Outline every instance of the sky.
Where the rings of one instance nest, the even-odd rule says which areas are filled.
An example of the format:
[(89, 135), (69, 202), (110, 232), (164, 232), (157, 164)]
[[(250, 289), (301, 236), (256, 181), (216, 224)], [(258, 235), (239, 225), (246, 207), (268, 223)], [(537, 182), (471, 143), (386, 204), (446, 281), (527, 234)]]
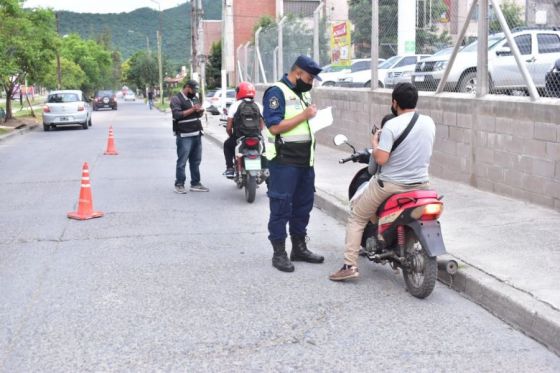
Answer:
[(83, 13), (112, 13), (129, 12), (139, 8), (148, 7), (158, 10), (157, 2), (159, 2), (162, 10), (174, 7), (178, 5), (186, 2), (186, 0), (99, 0), (87, 0), (83, 1), (75, 0), (26, 0), (23, 7), (30, 8), (37, 7), (52, 8), (55, 10), (65, 10)]

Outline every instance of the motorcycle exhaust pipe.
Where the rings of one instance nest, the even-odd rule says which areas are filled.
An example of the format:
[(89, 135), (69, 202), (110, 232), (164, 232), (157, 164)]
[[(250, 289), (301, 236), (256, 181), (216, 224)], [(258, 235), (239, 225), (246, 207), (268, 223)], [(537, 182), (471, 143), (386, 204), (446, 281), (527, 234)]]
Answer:
[(387, 252), (379, 254), (375, 254), (373, 257), (373, 259), (378, 260), (384, 260), (395, 256), (395, 253), (391, 251), (390, 251), (388, 252)]
[(437, 262), (438, 270), (441, 270), (446, 272), (450, 275), (455, 275), (458, 271), (458, 263), (456, 260), (452, 259), (438, 259)]

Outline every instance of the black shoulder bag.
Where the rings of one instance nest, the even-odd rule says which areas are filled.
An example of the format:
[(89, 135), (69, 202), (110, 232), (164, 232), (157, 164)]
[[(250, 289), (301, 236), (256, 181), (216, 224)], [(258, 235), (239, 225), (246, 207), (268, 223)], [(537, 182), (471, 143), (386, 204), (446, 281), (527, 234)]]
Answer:
[[(415, 112), (411, 120), (405, 129), (394, 143), (391, 149), (391, 153), (393, 153), (397, 147), (401, 144), (408, 135), (412, 129), (419, 117), (419, 113)], [(375, 161), (374, 157), (372, 153), (368, 167), (368, 171), (371, 175), (375, 175), (379, 172), (381, 168)]]

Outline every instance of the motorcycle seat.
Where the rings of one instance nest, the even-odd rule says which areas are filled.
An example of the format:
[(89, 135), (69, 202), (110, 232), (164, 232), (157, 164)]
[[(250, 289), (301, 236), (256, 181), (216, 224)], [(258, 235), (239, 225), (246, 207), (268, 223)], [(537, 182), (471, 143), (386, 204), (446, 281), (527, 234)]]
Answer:
[(438, 195), (436, 191), (432, 190), (415, 190), (413, 191), (395, 194), (391, 196), (380, 205), (377, 211), (377, 215), (389, 211), (406, 207), (419, 206), (438, 201)]

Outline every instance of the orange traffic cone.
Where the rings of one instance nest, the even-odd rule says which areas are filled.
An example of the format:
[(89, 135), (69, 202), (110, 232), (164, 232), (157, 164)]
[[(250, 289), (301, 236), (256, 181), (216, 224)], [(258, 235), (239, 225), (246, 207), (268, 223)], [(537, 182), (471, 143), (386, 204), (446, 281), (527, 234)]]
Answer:
[(78, 206), (78, 210), (75, 212), (70, 212), (67, 214), (68, 218), (80, 220), (92, 219), (93, 218), (101, 217), (105, 214), (103, 212), (95, 211), (93, 210), (93, 206), (91, 188), (90, 184), (89, 167), (86, 161), (83, 166), (82, 179), (80, 192)]
[(108, 155), (118, 155), (118, 153), (116, 150), (114, 142), (114, 136), (112, 126), (110, 126), (109, 131), (109, 135), (108, 139), (106, 152), (103, 154)]

